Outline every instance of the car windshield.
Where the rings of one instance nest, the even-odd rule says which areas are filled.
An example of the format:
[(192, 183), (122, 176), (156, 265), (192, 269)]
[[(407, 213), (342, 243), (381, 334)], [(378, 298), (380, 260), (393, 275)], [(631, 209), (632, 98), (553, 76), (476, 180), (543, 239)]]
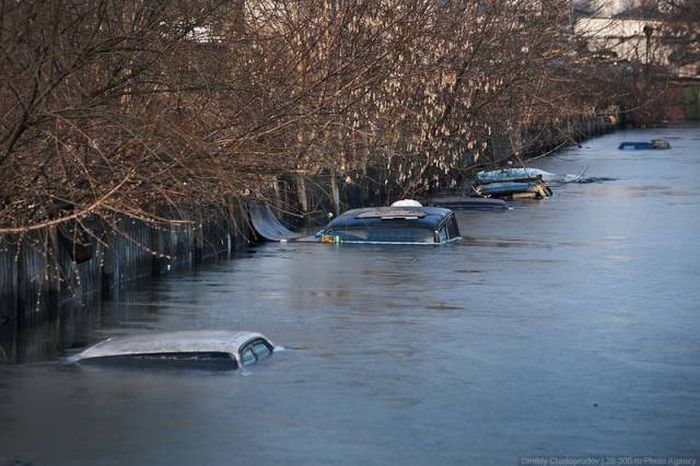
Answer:
[(358, 225), (356, 226), (337, 227), (326, 231), (327, 235), (339, 237), (341, 241), (374, 242), (395, 242), (418, 243), (434, 243), (434, 235), (433, 231), (427, 228), (408, 227), (404, 225), (385, 225), (363, 226)]

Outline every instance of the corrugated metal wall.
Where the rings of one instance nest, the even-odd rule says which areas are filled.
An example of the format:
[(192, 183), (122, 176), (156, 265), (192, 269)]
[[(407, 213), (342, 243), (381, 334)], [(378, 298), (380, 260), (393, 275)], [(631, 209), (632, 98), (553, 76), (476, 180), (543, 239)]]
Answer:
[[(17, 335), (45, 325), (57, 326), (62, 336), (68, 336), (71, 341), (81, 340), (76, 333), (85, 328), (84, 321), (90, 318), (90, 309), (98, 308), (102, 298), (118, 293), (121, 285), (127, 281), (160, 274), (171, 270), (191, 268), (202, 261), (212, 258), (230, 258), (234, 252), (249, 243), (248, 223), (246, 215), (240, 204), (235, 202), (226, 213), (199, 212), (191, 216), (191, 223), (179, 225), (150, 224), (138, 219), (123, 218), (109, 228), (96, 224), (89, 235), (83, 235), (84, 244), (79, 261), (75, 247), (62, 231), (53, 229), (19, 237), (0, 237), (0, 361), (14, 351), (6, 346), (15, 346)], [(39, 352), (44, 352), (43, 348), (35, 348)], [(30, 359), (31, 354), (21, 355)]]
[(16, 250), (11, 238), (4, 237), (0, 237), (0, 328), (11, 320), (14, 320), (17, 315), (17, 282), (18, 278), (17, 261), (15, 260)]
[(683, 100), (686, 120), (700, 120), (700, 86), (687, 86), (682, 89), (683, 95)]

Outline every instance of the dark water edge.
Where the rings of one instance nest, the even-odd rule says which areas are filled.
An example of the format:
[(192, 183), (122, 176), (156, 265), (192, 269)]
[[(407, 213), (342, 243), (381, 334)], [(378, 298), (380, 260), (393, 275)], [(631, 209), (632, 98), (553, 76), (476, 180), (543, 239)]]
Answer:
[[(144, 274), (133, 279), (121, 282), (111, 287), (108, 295), (99, 289), (84, 293), (74, 299), (64, 299), (58, 303), (48, 319), (44, 318), (31, 325), (25, 326), (16, 321), (0, 326), (0, 364), (27, 364), (54, 361), (94, 343), (98, 337), (101, 328), (117, 326), (124, 320), (128, 320), (132, 312), (140, 313), (148, 310), (137, 305), (132, 309), (129, 303), (133, 296), (148, 292), (161, 277)], [(242, 249), (208, 258), (204, 265), (229, 261), (244, 257), (249, 253)], [(169, 275), (196, 273), (203, 265), (187, 263), (173, 269)], [(114, 302), (121, 303), (115, 306)]]
[[(700, 265), (700, 127), (619, 132), (592, 140), (537, 162), (539, 168), (558, 173), (579, 173), (618, 181), (560, 186), (549, 201), (514, 203), (512, 211), (458, 213), (463, 241), (453, 246), (421, 248), (300, 244), (262, 244), (234, 260), (206, 264), (193, 271), (167, 274), (100, 303), (99, 311), (78, 314), (23, 334), (12, 345), (22, 363), (0, 367), (0, 461), (22, 460), (37, 465), (200, 464), (519, 464), (519, 457), (535, 455), (700, 456)], [(200, 328), (257, 329), (287, 349), (251, 369), (229, 373), (103, 370), (68, 366), (62, 360), (85, 344), (111, 335)], [(669, 151), (623, 152), (615, 149), (622, 140), (647, 140), (665, 136), (673, 145)]]

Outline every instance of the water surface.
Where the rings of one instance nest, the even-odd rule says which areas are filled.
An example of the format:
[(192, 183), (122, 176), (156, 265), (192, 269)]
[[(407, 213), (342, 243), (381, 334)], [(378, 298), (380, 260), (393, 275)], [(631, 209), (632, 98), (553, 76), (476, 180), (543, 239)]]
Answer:
[[(614, 133), (539, 161), (538, 167), (554, 172), (620, 179), (607, 183), (561, 186), (549, 201), (516, 203), (510, 211), (459, 213), (463, 242), (441, 247), (387, 247), (354, 245), (264, 244), (233, 261), (208, 264), (194, 272), (173, 273), (103, 304), (98, 314), (77, 316), (48, 333), (39, 332), (22, 340), (34, 362), (0, 367), (0, 459), (27, 461), (35, 465), (406, 464), (517, 464), (522, 455), (700, 455), (700, 130), (693, 128)], [(251, 368), (234, 372), (102, 370), (65, 366), (57, 349), (68, 338), (92, 342), (111, 335), (200, 328), (258, 330), (288, 349)], [(657, 136), (670, 139), (672, 150), (651, 152), (617, 151), (620, 140), (648, 140)]]

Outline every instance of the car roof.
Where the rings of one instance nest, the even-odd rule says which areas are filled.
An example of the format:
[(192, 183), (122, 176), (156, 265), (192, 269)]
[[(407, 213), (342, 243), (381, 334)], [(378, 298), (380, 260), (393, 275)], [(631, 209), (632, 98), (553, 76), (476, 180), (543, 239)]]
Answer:
[(151, 333), (129, 336), (109, 338), (88, 348), (76, 356), (76, 360), (117, 356), (125, 356), (141, 354), (194, 353), (225, 353), (236, 354), (241, 345), (259, 337), (272, 345), (268, 339), (259, 333), (244, 331), (236, 331), (217, 330), (213, 331), (184, 331)]
[(436, 207), (416, 206), (402, 206), (400, 207), (381, 207), (354, 209), (346, 212), (336, 218), (327, 225), (327, 229), (340, 227), (357, 226), (368, 226), (379, 225), (388, 220), (406, 220), (403, 224), (407, 226), (412, 225), (428, 228), (433, 228), (437, 226), (453, 212), (448, 209)]

